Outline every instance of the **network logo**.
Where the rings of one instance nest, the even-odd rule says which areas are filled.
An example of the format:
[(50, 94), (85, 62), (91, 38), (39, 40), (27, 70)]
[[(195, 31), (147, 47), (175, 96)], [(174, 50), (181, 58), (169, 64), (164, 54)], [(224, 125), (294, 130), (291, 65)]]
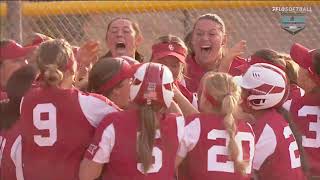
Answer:
[(285, 30), (291, 34), (294, 35), (301, 31), (305, 28), (306, 23), (305, 22), (305, 15), (303, 14), (283, 14), (281, 18), (281, 28)]

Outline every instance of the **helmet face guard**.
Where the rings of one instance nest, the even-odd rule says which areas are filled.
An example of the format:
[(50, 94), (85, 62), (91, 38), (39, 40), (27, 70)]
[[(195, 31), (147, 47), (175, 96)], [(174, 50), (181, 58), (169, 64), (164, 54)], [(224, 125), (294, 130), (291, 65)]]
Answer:
[(171, 72), (168, 67), (158, 63), (145, 63), (139, 67), (134, 75), (134, 79), (132, 84), (130, 88), (130, 99), (134, 102), (138, 104), (155, 104), (163, 106), (170, 107), (171, 103), (172, 103), (174, 94), (172, 89), (173, 83), (173, 77)]
[(270, 64), (264, 63), (258, 63), (250, 66), (243, 76), (239, 76), (234, 78), (237, 83), (244, 89), (247, 91), (247, 96), (245, 100), (247, 105), (252, 109), (257, 110), (266, 109), (279, 106), (286, 100), (288, 93), (288, 82), (284, 71), (277, 67)]

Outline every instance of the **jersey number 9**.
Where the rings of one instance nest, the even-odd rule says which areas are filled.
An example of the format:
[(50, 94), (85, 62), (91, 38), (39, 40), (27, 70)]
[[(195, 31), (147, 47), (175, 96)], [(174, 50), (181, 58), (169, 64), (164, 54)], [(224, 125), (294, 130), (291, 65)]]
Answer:
[[(39, 146), (53, 146), (54, 144), (57, 140), (57, 119), (56, 115), (57, 115), (56, 111), (56, 107), (51, 103), (48, 103), (44, 104), (37, 104), (33, 110), (33, 123), (35, 127), (39, 130), (45, 130), (49, 131), (49, 135), (47, 136), (38, 135), (34, 135), (34, 142)], [(44, 119), (40, 116), (43, 114), (47, 114), (48, 115), (46, 119)]]

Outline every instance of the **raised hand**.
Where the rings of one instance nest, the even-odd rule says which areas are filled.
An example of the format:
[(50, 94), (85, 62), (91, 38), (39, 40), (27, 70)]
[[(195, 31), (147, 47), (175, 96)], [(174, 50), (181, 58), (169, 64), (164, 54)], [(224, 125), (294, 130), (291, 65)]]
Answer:
[(226, 50), (226, 54), (225, 55), (222, 59), (219, 66), (218, 70), (219, 72), (223, 72), (228, 73), (233, 60), (236, 56), (240, 56), (244, 54), (247, 48), (247, 44), (245, 40), (242, 40), (237, 43), (231, 48)]
[(85, 67), (90, 65), (91, 63), (95, 63), (96, 60), (97, 62), (98, 57), (98, 53), (100, 49), (100, 42), (98, 41), (90, 40), (86, 42), (80, 47), (75, 56), (77, 61), (80, 65)]
[(226, 55), (226, 56), (233, 57), (233, 58), (237, 56), (240, 56), (244, 54), (247, 48), (247, 42), (244, 40), (242, 40), (237, 43), (231, 48), (227, 50)]

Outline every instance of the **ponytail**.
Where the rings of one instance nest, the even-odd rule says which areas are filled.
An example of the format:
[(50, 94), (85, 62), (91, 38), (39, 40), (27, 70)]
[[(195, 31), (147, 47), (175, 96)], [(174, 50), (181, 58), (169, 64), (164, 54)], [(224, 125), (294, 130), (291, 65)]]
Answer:
[(290, 129), (291, 129), (294, 136), (296, 140), (298, 147), (298, 148), (300, 155), (300, 159), (302, 168), (304, 173), (308, 176), (310, 172), (310, 168), (308, 162), (304, 149), (303, 145), (302, 144), (302, 136), (298, 130), (297, 126), (296, 125), (293, 120), (292, 116), (291, 115), (287, 110), (282, 107), (278, 109), (277, 109), (279, 113), (283, 116), (289, 125)]
[(207, 73), (202, 80), (203, 91), (206, 92), (214, 99), (218, 102), (216, 105), (212, 103), (213, 112), (217, 112), (224, 115), (223, 123), (226, 130), (228, 134), (230, 139), (227, 146), (230, 156), (230, 158), (234, 163), (235, 170), (244, 176), (247, 168), (249, 164), (247, 160), (244, 161), (240, 156), (241, 144), (238, 144), (235, 138), (237, 132), (237, 128), (238, 120), (245, 121), (249, 121), (253, 120), (252, 116), (246, 113), (244, 113), (240, 107), (241, 99), (241, 89), (236, 83), (231, 76), (226, 73)]
[(140, 132), (138, 136), (137, 145), (138, 143), (137, 153), (139, 161), (140, 162), (142, 163), (143, 167), (143, 171), (146, 173), (150, 167), (153, 163), (152, 152), (154, 143), (156, 128), (156, 116), (155, 118), (153, 107), (149, 105), (142, 105), (140, 108)]
[(51, 86), (58, 86), (62, 80), (63, 78), (63, 73), (59, 70), (57, 65), (53, 64), (48, 64), (50, 65), (46, 65), (46, 68), (44, 72), (44, 81), (46, 85)]
[(291, 84), (294, 83), (292, 84), (297, 84), (298, 75), (299, 65), (296, 63), (291, 59), (285, 59), (286, 67), (286, 73)]
[(141, 63), (145, 62), (144, 61), (144, 56), (136, 50), (135, 53), (135, 58), (134, 59)]
[(248, 163), (243, 161), (239, 159), (239, 146), (236, 141), (235, 137), (237, 130), (236, 119), (235, 121), (234, 115), (233, 115), (238, 105), (238, 101), (236, 97), (229, 94), (227, 94), (222, 100), (222, 105), (221, 109), (224, 114), (225, 114), (224, 121), (224, 125), (229, 135), (230, 139), (228, 144), (228, 148), (230, 155), (231, 160), (234, 161), (235, 168), (237, 172), (240, 172), (243, 176), (245, 173), (246, 168), (248, 165)]
[(68, 42), (63, 39), (56, 39), (52, 40), (49, 40), (42, 43), (37, 49), (32, 57), (34, 62), (36, 62), (40, 72), (41, 81), (48, 86), (59, 86), (61, 82), (65, 77), (64, 76), (67, 71), (72, 73), (66, 76), (73, 76), (75, 72), (74, 71), (75, 66), (74, 57), (73, 51), (71, 46)]

